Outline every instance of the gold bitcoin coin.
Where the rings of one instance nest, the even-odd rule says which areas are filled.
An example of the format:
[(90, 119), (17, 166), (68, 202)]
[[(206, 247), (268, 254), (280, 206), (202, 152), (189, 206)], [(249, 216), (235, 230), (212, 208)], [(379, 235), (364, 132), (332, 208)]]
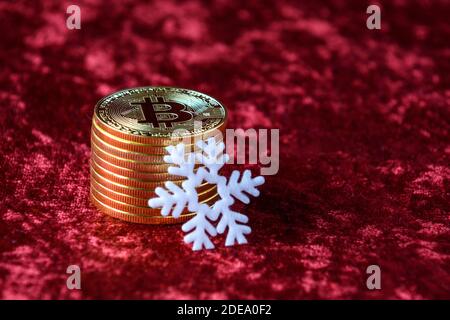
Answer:
[(138, 171), (134, 169), (130, 169), (118, 166), (110, 162), (105, 160), (101, 157), (97, 156), (94, 150), (91, 155), (91, 160), (107, 170), (119, 175), (130, 178), (133, 178), (146, 181), (157, 181), (166, 180), (164, 181), (179, 179), (181, 178), (186, 179), (183, 177), (168, 174), (167, 172), (148, 172)]
[[(96, 137), (94, 132), (91, 137), (91, 147), (101, 158), (106, 159), (115, 164), (114, 160), (119, 163), (117, 165), (129, 168), (137, 167), (139, 171), (158, 172), (167, 172), (167, 168), (172, 165), (164, 162), (164, 156), (169, 154), (167, 151), (165, 155), (150, 155), (143, 153), (130, 151), (110, 145)], [(189, 148), (186, 152), (193, 152)]]
[(91, 193), (90, 194), (91, 201), (98, 210), (103, 213), (115, 218), (125, 221), (134, 223), (149, 224), (175, 224), (184, 222), (188, 220), (193, 217), (197, 213), (193, 213), (182, 215), (178, 218), (158, 216), (153, 216), (137, 215), (129, 213), (129, 212), (116, 209), (105, 204), (100, 201)]
[(115, 156), (102, 151), (96, 148), (93, 144), (91, 150), (91, 155), (94, 154), (98, 157), (110, 163), (120, 167), (141, 172), (152, 173), (167, 173), (170, 166), (173, 166), (173, 164), (157, 164), (137, 162), (130, 159), (126, 159)]
[(94, 118), (99, 127), (113, 136), (130, 141), (158, 146), (171, 144), (178, 139), (200, 135), (207, 135), (216, 130), (225, 129), (226, 111), (223, 105), (213, 98), (202, 93), (186, 89), (167, 87), (141, 87), (119, 91), (100, 100), (95, 107)]
[(160, 173), (160, 178), (153, 180), (147, 180), (128, 177), (118, 174), (107, 169), (98, 163), (91, 157), (90, 165), (98, 173), (104, 177), (110, 180), (130, 187), (148, 189), (153, 189), (164, 184), (166, 181), (179, 182), (181, 186), (181, 183), (186, 179), (185, 177), (175, 176), (169, 175), (165, 173)]
[[(125, 150), (141, 153), (151, 156), (166, 155), (167, 153), (165, 146), (155, 146), (133, 141), (127, 139), (116, 137), (109, 133), (101, 129), (96, 124), (95, 126), (96, 121), (93, 121), (92, 132), (98, 140), (100, 140), (110, 145), (120, 149)], [(194, 144), (185, 144), (186, 152), (198, 151), (200, 149)], [(218, 141), (223, 141), (223, 134), (218, 134), (214, 138)], [(177, 145), (174, 141), (171, 145)]]
[[(174, 175), (172, 175), (167, 172), (167, 167), (165, 172), (158, 172), (159, 168), (154, 166), (150, 166), (146, 169), (149, 171), (139, 171), (137, 167), (133, 164), (126, 163), (118, 165), (113, 163), (115, 159), (97, 155), (96, 151), (93, 149), (91, 152), (91, 158), (96, 164), (109, 171), (116, 174), (129, 178), (152, 182), (156, 181), (158, 182), (163, 180), (164, 181), (182, 180), (186, 178), (185, 177)], [(195, 171), (200, 166), (195, 164), (194, 169)]]
[[(93, 133), (91, 136), (91, 147), (97, 152), (102, 155), (115, 158), (119, 160), (125, 161), (131, 163), (138, 163), (143, 168), (147, 167), (151, 165), (167, 165), (163, 159), (164, 155), (153, 155), (153, 156), (146, 154), (137, 152), (129, 151), (125, 149), (121, 149), (108, 144), (103, 141), (99, 140)], [(146, 170), (140, 169), (144, 172)]]
[(149, 173), (167, 173), (169, 167), (174, 165), (168, 164), (158, 164), (144, 163), (138, 162), (128, 159), (121, 158), (107, 153), (103, 152), (92, 145), (91, 152), (91, 157), (93, 154), (103, 160), (122, 168), (133, 170), (140, 172)]
[[(112, 199), (131, 205), (139, 206), (144, 207), (148, 206), (148, 199), (158, 196), (155, 194), (151, 195), (151, 197), (144, 198), (136, 197), (121, 193), (108, 188), (103, 185), (99, 183), (91, 176), (91, 187), (93, 188), (102, 194)], [(200, 203), (208, 199), (217, 194), (217, 189), (215, 185), (208, 190), (198, 193), (199, 201)]]
[[(156, 209), (150, 208), (147, 204), (143, 206), (134, 205), (126, 203), (122, 201), (111, 198), (110, 195), (103, 194), (92, 185), (91, 184), (91, 188), (90, 192), (94, 195), (96, 199), (100, 201), (104, 204), (115, 209), (127, 212), (138, 215), (157, 216), (161, 214), (161, 209)], [(205, 200), (201, 203), (208, 203), (218, 197), (217, 192)], [(188, 214), (189, 212), (186, 207), (181, 214)]]
[[(134, 197), (141, 198), (152, 198), (156, 196), (154, 189), (158, 186), (163, 187), (165, 182), (162, 182), (158, 185), (153, 188), (149, 189), (132, 187), (115, 182), (108, 179), (104, 177), (99, 174), (91, 167), (91, 178), (95, 180), (98, 183), (107, 188), (116, 192)], [(211, 190), (215, 186), (207, 183), (204, 183), (197, 188), (197, 192), (200, 193)], [(183, 181), (177, 181), (179, 182), (173, 182), (180, 187)]]

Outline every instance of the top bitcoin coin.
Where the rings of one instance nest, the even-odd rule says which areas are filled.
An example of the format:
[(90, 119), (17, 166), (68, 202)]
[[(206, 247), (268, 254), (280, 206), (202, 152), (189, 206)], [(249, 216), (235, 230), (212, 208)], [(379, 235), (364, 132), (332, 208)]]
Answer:
[(226, 111), (223, 105), (210, 96), (192, 90), (169, 87), (141, 87), (123, 90), (110, 95), (99, 101), (95, 107), (94, 118), (95, 124), (103, 130), (116, 137), (137, 141), (150, 142), (156, 140), (163, 140), (189, 136), (203, 135), (215, 130), (224, 130), (226, 118)]

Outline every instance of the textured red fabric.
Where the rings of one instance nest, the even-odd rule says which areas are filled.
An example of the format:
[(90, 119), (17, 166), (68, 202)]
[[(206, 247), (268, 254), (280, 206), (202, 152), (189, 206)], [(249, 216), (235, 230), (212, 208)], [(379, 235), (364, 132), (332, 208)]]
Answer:
[[(378, 1), (382, 9), (382, 30), (367, 30), (366, 23), (368, 1), (156, 1), (76, 1), (81, 8), (81, 30), (67, 30), (65, 21), (68, 2), (56, 1), (8, 1), (0, 3), (0, 104), (0, 160), (0, 294), (3, 299), (182, 298), (276, 298), (380, 298), (399, 299), (450, 298), (449, 133), (450, 65), (448, 1)], [(95, 102), (103, 96), (123, 88), (147, 85), (169, 85), (199, 90), (220, 99), (230, 110), (229, 128), (280, 128), (280, 173), (267, 177), (261, 196), (242, 208), (249, 216), (252, 232), (248, 245), (224, 248), (224, 238), (215, 238), (216, 250), (193, 253), (182, 241), (180, 226), (149, 226), (124, 223), (100, 214), (89, 203), (90, 124)], [(366, 287), (366, 266), (377, 263), (382, 271), (382, 290), (369, 291)], [(82, 291), (66, 289), (66, 267), (72, 264), (81, 265)]]

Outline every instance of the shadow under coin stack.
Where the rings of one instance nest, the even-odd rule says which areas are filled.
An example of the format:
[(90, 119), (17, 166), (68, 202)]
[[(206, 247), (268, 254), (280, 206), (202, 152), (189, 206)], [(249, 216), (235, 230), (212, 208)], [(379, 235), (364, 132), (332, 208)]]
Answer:
[[(190, 147), (196, 144), (194, 139), (206, 139), (213, 136), (218, 141), (222, 140), (225, 127), (226, 111), (223, 105), (213, 98), (198, 92), (185, 89), (166, 87), (143, 87), (123, 90), (106, 97), (99, 101), (95, 108), (93, 119), (91, 137), (91, 182), (90, 197), (94, 205), (103, 213), (130, 222), (149, 224), (167, 224), (187, 221), (195, 213), (189, 213), (186, 208), (180, 218), (162, 217), (159, 209), (148, 208), (148, 199), (155, 197), (155, 188), (161, 186), (168, 180), (180, 185), (186, 178), (167, 174), (169, 165), (162, 160), (167, 153), (166, 146), (184, 142)], [(217, 200), (218, 196), (216, 186), (205, 183), (198, 188), (199, 202), (211, 204)]]

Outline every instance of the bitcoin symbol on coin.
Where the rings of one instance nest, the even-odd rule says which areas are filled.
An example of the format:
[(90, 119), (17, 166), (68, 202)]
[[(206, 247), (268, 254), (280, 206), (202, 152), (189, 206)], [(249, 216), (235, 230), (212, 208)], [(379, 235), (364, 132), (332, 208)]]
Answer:
[[(177, 132), (182, 136), (197, 135), (205, 133), (211, 133), (216, 129), (225, 129), (226, 109), (215, 99), (206, 95), (192, 90), (168, 87), (140, 87), (127, 89), (109, 95), (98, 102), (95, 109), (95, 124), (105, 131), (124, 139), (151, 145), (159, 145), (173, 143), (173, 133)], [(201, 126), (195, 126), (194, 122), (202, 122)]]
[(186, 106), (180, 103), (175, 102), (171, 101), (165, 101), (164, 97), (157, 97), (155, 102), (150, 97), (145, 97), (143, 102), (131, 102), (130, 105), (134, 106), (139, 107), (142, 116), (140, 120), (137, 121), (140, 123), (151, 123), (154, 128), (158, 128), (162, 122), (167, 127), (172, 127), (172, 124), (176, 122), (182, 122), (190, 120), (194, 117), (190, 112), (186, 111)]

